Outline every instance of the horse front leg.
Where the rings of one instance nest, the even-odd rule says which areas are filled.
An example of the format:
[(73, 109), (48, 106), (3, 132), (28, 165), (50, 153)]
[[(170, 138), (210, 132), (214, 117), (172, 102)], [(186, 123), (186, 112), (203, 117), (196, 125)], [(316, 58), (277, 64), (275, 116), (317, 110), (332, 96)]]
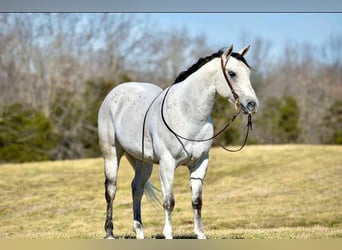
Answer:
[(202, 160), (193, 166), (189, 167), (190, 171), (190, 186), (192, 194), (192, 205), (194, 216), (194, 232), (197, 236), (198, 239), (206, 239), (206, 235), (204, 233), (201, 216), (202, 202), (202, 188), (205, 175), (206, 175), (208, 163), (208, 155), (206, 155)]
[(161, 186), (163, 197), (163, 205), (165, 217), (163, 233), (165, 239), (171, 239), (173, 238), (172, 233), (171, 214), (174, 208), (175, 204), (174, 196), (173, 191), (173, 185), (174, 177), (175, 165), (170, 163), (174, 161), (170, 160), (161, 160), (159, 164), (160, 166), (160, 174)]

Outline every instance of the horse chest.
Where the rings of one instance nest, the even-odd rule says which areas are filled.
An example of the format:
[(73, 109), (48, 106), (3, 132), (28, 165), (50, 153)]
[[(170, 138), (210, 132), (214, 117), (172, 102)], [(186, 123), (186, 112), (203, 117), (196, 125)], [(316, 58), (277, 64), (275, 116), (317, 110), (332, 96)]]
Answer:
[(181, 165), (185, 165), (189, 166), (192, 165), (200, 159), (202, 159), (203, 155), (207, 154), (208, 150), (209, 151), (211, 144), (211, 142), (192, 142), (185, 146), (185, 147), (182, 151), (181, 156), (179, 160)]

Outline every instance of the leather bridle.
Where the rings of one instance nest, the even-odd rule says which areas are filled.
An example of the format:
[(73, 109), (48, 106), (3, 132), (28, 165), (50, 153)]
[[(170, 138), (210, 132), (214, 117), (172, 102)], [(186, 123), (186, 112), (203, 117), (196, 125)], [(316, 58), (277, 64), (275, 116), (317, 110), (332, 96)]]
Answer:
[(224, 62), (224, 55), (222, 55), (221, 58), (221, 68), (225, 79), (227, 84), (231, 91), (234, 98), (234, 102), (236, 111), (241, 108), (239, 98), (239, 96), (234, 89), (231, 83), (227, 74), (226, 66), (228, 62), (230, 55), (226, 60), (226, 62)]
[[(205, 142), (213, 139), (217, 137), (224, 132), (227, 128), (231, 126), (235, 119), (240, 115), (241, 111), (241, 107), (239, 99), (239, 96), (234, 89), (231, 83), (227, 74), (226, 65), (229, 59), (229, 56), (226, 60), (226, 62), (225, 63), (223, 58), (224, 56), (223, 54), (221, 57), (221, 68), (227, 84), (231, 91), (235, 100), (234, 99), (235, 107), (236, 111), (231, 120), (216, 134), (208, 138), (204, 139), (193, 139), (185, 137), (174, 131), (165, 120), (164, 111), (164, 104), (169, 91), (171, 89), (172, 85), (168, 88), (163, 98), (161, 108), (161, 113), (162, 119), (164, 124), (172, 134), (174, 134), (180, 143), (184, 146), (180, 139), (183, 139), (188, 141), (197, 142)], [(243, 149), (243, 148), (246, 144), (249, 132), (249, 130), (252, 130), (252, 125), (251, 114), (249, 114), (248, 119), (246, 135), (242, 144), (239, 148), (235, 150), (229, 149), (225, 146), (221, 145), (224, 149), (230, 152), (237, 152)]]
[[(241, 111), (241, 106), (239, 96), (234, 89), (231, 83), (227, 74), (226, 65), (228, 61), (230, 56), (226, 58), (226, 60), (224, 63), (224, 53), (221, 58), (221, 68), (225, 79), (227, 84), (231, 91), (234, 98), (234, 102), (236, 111), (230, 121), (218, 132), (212, 136), (208, 138), (204, 139), (193, 139), (182, 136), (171, 128), (165, 119), (164, 112), (164, 106), (166, 98), (169, 92), (173, 85), (169, 86), (164, 95), (161, 106), (161, 114), (162, 120), (164, 124), (171, 133), (174, 134), (177, 139), (182, 146), (186, 153), (189, 154), (185, 149), (184, 143), (180, 140), (182, 139), (187, 141), (196, 142), (204, 142), (212, 140), (222, 134), (226, 129), (230, 127), (236, 118), (240, 115)], [(251, 113), (248, 116), (247, 128), (245, 137), (241, 146), (237, 149), (230, 149), (222, 145), (219, 145), (227, 151), (232, 152), (237, 152), (243, 149), (247, 142), (248, 137), (249, 133), (249, 130), (252, 130), (252, 124)], [(143, 123), (142, 144), (142, 160), (144, 163), (144, 146), (145, 130), (145, 126), (147, 115), (152, 105), (162, 92), (157, 95), (148, 108), (145, 114)]]

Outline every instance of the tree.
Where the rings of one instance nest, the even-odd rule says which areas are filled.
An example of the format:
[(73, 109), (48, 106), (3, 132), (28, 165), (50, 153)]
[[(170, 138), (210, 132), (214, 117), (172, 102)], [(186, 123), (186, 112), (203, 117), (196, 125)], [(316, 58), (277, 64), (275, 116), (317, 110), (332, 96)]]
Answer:
[(325, 60), (327, 60), (327, 63), (332, 65), (341, 67), (342, 63), (341, 61), (342, 55), (342, 36), (337, 33), (333, 33), (335, 34), (331, 34), (329, 38), (325, 41), (322, 47), (322, 55)]
[[(102, 78), (98, 79), (88, 80), (86, 83), (86, 89), (83, 94), (83, 98), (87, 104), (86, 113), (84, 117), (79, 135), (81, 143), (83, 148), (82, 157), (99, 157), (101, 152), (99, 146), (98, 140), (97, 125), (98, 110), (99, 110), (101, 104), (105, 97), (115, 85), (112, 81), (108, 81)], [(124, 77), (124, 81), (131, 81), (127, 76)]]
[(185, 28), (181, 29), (152, 31), (148, 40), (144, 42), (145, 46), (147, 45), (145, 52), (141, 58), (141, 56), (131, 65), (139, 65), (138, 69), (133, 70), (131, 75), (139, 81), (145, 81), (154, 83), (164, 88), (172, 84), (180, 72), (185, 70), (195, 63), (200, 57), (207, 56), (216, 51), (210, 50), (204, 35), (190, 35), (190, 32)]
[(60, 138), (53, 130), (53, 124), (39, 111), (33, 110), (20, 104), (14, 104), (1, 107), (0, 126), (0, 162), (16, 162), (39, 161), (52, 159), (52, 152), (54, 148), (58, 143)]
[(266, 102), (265, 109), (261, 115), (256, 122), (258, 128), (261, 132), (261, 142), (276, 143), (292, 143), (297, 142), (299, 136), (301, 131), (299, 127), (299, 109), (296, 101), (292, 96), (288, 96), (280, 99), (276, 98), (271, 98)]
[(281, 104), (279, 108), (279, 118), (278, 122), (279, 132), (278, 136), (279, 136), (282, 142), (286, 143), (290, 143), (297, 142), (297, 140), (300, 134), (299, 121), (299, 109), (296, 101), (293, 97), (289, 96), (285, 97)]
[(327, 112), (322, 123), (322, 129), (323, 131), (322, 136), (322, 140), (324, 143), (335, 144), (342, 144), (342, 101), (338, 100), (331, 105), (327, 111)]

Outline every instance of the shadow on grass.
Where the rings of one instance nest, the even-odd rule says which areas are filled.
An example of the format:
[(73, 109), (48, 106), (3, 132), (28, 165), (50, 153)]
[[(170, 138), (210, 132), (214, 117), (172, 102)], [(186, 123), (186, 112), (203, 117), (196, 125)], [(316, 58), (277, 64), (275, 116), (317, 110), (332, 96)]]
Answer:
[[(193, 234), (182, 234), (180, 235), (175, 235), (174, 234), (173, 239), (197, 239), (197, 236)], [(135, 235), (117, 235), (116, 234), (115, 239), (136, 239)], [(158, 234), (156, 235), (148, 236), (144, 239), (165, 239), (164, 235), (160, 234)]]
[[(197, 236), (193, 234), (181, 234), (179, 235), (175, 235), (174, 234), (173, 239), (197, 239)], [(136, 235), (119, 235), (114, 237), (116, 238), (114, 239), (136, 239), (135, 236)], [(233, 235), (229, 237), (224, 237), (219, 239), (244, 239), (246, 238), (242, 235), (236, 234), (238, 235)], [(165, 239), (164, 235), (160, 234), (156, 234), (158, 235), (149, 236), (144, 239)], [(211, 239), (211, 237), (208, 237), (208, 239)]]

